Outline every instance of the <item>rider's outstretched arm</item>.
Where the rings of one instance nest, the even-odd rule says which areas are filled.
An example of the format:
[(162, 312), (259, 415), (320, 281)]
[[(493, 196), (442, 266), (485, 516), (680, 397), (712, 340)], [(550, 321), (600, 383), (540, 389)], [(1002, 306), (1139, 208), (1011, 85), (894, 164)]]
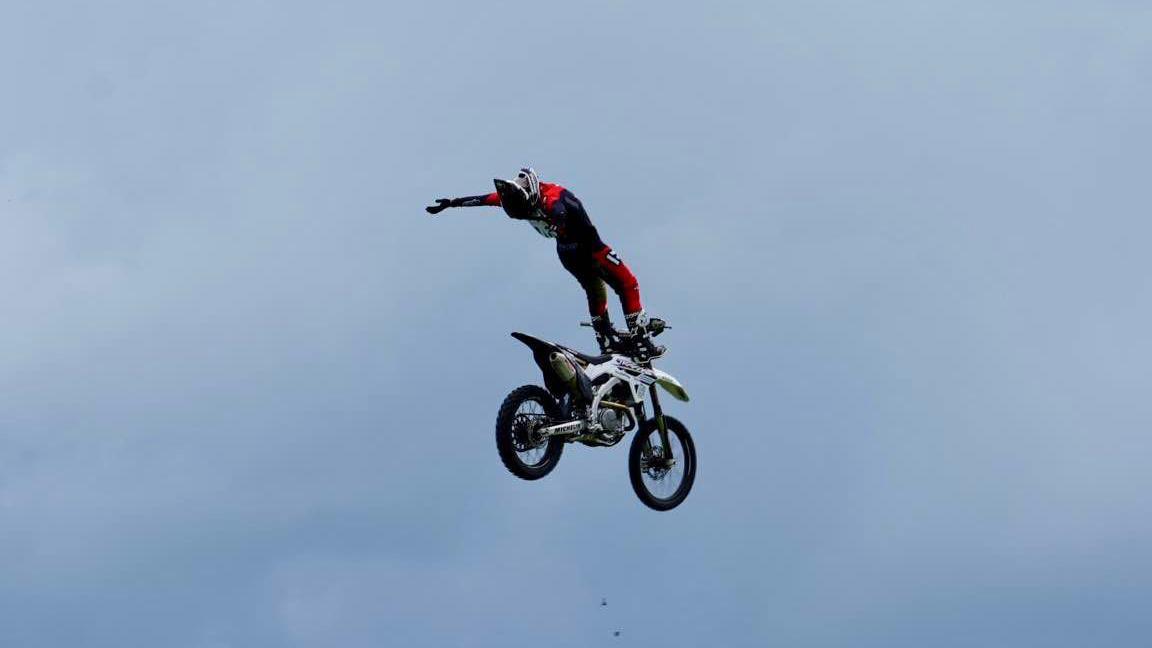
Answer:
[(435, 205), (426, 206), (426, 211), (431, 214), (436, 214), (449, 207), (499, 206), (501, 204), (499, 194), (494, 192), (489, 194), (454, 198), (443, 198), (437, 199)]

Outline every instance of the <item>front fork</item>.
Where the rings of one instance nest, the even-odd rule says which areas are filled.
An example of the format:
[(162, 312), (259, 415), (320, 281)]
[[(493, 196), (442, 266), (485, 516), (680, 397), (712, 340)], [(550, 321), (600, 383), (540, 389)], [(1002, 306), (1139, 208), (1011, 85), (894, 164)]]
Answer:
[(650, 385), (650, 398), (652, 405), (654, 417), (660, 437), (660, 441), (664, 451), (663, 458), (671, 464), (673, 460), (672, 450), (665, 421), (660, 403), (656, 384)]

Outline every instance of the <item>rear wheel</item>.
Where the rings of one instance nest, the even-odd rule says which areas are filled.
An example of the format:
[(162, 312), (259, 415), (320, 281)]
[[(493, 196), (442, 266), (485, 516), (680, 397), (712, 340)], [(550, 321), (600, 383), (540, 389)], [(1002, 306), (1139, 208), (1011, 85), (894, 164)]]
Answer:
[(629, 454), (629, 472), (632, 485), (637, 496), (644, 504), (656, 510), (665, 511), (676, 507), (687, 497), (693, 485), (696, 472), (696, 454), (693, 441), (686, 427), (674, 417), (664, 416), (668, 440), (668, 448), (663, 444), (655, 419), (646, 420), (633, 438)]
[(513, 474), (525, 480), (541, 479), (554, 469), (559, 460), (564, 444), (562, 439), (544, 437), (537, 431), (542, 427), (561, 420), (560, 407), (549, 392), (537, 385), (525, 385), (514, 390), (506, 397), (500, 408), (496, 423), (496, 443), (499, 455), (506, 468)]

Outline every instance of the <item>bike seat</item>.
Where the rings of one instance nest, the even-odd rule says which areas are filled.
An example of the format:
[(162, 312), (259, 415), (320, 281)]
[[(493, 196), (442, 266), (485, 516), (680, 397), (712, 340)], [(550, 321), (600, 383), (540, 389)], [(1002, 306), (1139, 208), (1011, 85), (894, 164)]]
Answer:
[(601, 364), (608, 361), (612, 358), (612, 354), (607, 354), (596, 356), (585, 354), (574, 350), (570, 350), (578, 359), (591, 364)]

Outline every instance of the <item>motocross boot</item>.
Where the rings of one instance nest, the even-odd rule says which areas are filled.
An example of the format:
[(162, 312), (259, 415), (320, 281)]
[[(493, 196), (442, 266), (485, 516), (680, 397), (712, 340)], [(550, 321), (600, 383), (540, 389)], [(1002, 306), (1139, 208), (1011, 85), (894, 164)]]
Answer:
[(661, 357), (666, 353), (666, 346), (656, 345), (652, 342), (651, 336), (663, 331), (665, 325), (663, 320), (649, 317), (644, 310), (630, 314), (626, 314), (626, 322), (638, 355), (639, 360), (649, 360)]
[(592, 323), (595, 334), (596, 340), (599, 346), (601, 354), (612, 354), (617, 353), (617, 338), (614, 328), (609, 319), (607, 314), (592, 317)]

